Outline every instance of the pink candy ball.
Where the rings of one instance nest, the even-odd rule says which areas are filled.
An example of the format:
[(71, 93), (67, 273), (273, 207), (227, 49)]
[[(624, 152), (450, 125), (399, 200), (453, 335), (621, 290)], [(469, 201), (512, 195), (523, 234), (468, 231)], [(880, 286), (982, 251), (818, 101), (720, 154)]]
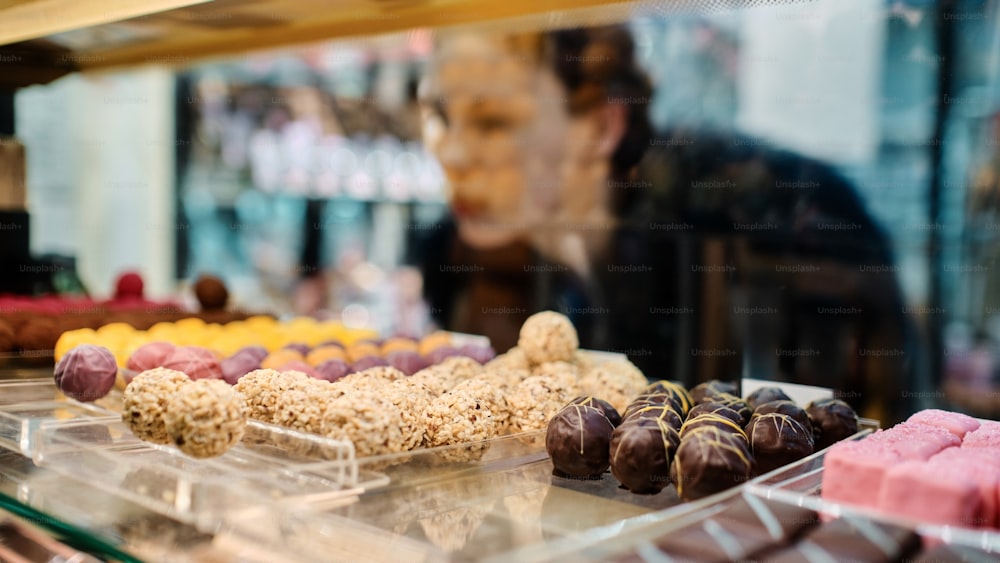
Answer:
[(176, 370), (184, 373), (193, 380), (202, 379), (223, 379), (223, 372), (219, 361), (213, 352), (207, 349), (195, 346), (180, 346), (175, 349), (166, 359), (162, 367)]

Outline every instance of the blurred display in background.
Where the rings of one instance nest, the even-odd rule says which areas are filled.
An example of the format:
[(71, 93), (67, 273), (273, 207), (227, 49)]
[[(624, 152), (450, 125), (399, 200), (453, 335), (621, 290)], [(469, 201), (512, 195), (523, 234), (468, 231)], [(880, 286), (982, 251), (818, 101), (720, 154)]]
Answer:
[[(421, 332), (430, 328), (434, 314), (420, 298), (422, 280), (411, 267), (416, 236), (448, 214), (443, 171), (421, 142), (417, 92), (432, 50), (433, 32), (417, 30), (372, 40), (332, 42), (194, 66), (169, 77), (151, 70), (98, 78), (71, 77), (51, 86), (25, 89), (18, 94), (18, 132), (28, 147), (33, 251), (77, 254), (89, 285), (102, 287), (94, 277), (143, 259), (167, 268), (150, 285), (168, 290), (174, 281), (210, 271), (228, 280), (237, 302), (260, 308), (336, 317), (389, 332)], [(869, 213), (889, 235), (895, 260), (885, 268), (898, 280), (906, 303), (900, 312), (919, 329), (906, 386), (893, 388), (891, 400), (912, 407), (944, 403), (985, 416), (1000, 416), (1000, 288), (995, 263), (1000, 243), (1000, 1), (825, 0), (700, 13), (651, 5), (628, 22), (636, 44), (636, 57), (653, 82), (650, 119), (660, 131), (679, 127), (734, 133), (826, 162), (851, 181)], [(756, 347), (771, 356), (778, 328), (730, 315), (728, 326), (703, 323), (707, 301), (691, 304), (701, 321), (682, 324), (671, 338), (693, 349), (711, 329), (738, 340), (732, 362), (680, 356), (662, 369), (690, 382), (719, 375), (719, 370), (757, 372), (779, 360), (755, 364), (747, 350)], [(79, 172), (99, 150), (106, 161), (102, 197), (120, 206), (95, 228), (100, 236), (75, 236), (82, 222), (71, 204)], [(723, 275), (715, 306), (723, 311), (753, 304)], [(822, 372), (826, 358), (794, 358), (797, 372)], [(82, 116), (103, 95), (101, 126)], [(87, 269), (94, 253), (121, 257)], [(155, 167), (166, 156), (176, 163), (175, 174)], [(162, 181), (177, 185), (174, 196), (163, 190)], [(148, 198), (168, 198), (151, 210)], [(755, 377), (777, 377), (778, 373), (746, 373)], [(116, 138), (122, 147), (106, 153)], [(146, 208), (145, 216), (124, 210)]]

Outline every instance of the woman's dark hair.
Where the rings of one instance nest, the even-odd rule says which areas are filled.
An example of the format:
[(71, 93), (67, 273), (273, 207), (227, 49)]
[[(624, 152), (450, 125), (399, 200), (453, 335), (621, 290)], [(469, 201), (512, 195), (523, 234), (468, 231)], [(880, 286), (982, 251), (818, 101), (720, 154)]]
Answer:
[[(652, 91), (650, 81), (635, 59), (634, 41), (628, 29), (622, 25), (550, 31), (543, 36), (540, 55), (542, 62), (550, 64), (569, 95), (567, 105), (570, 112), (576, 114), (593, 108), (602, 103), (625, 105), (626, 113), (626, 130), (611, 159), (611, 180), (625, 179), (648, 150), (652, 129), (648, 115), (648, 105)], [(628, 211), (638, 190), (612, 190), (612, 206), (617, 215)]]

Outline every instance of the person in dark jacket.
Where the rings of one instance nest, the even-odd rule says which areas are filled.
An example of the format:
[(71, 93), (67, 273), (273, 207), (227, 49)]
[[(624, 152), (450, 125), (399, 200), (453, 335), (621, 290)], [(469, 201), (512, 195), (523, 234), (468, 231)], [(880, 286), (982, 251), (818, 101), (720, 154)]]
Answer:
[(906, 389), (911, 388), (916, 349), (896, 277), (889, 238), (873, 220), (850, 184), (828, 165), (733, 133), (678, 129), (653, 133), (646, 113), (651, 85), (634, 60), (632, 39), (624, 27), (614, 26), (495, 37), (455, 35), (442, 39), (423, 90), (425, 142), (438, 157), (448, 179), (450, 217), (425, 233), (414, 253), (424, 272), (425, 295), (438, 322), (447, 329), (488, 335), (500, 352), (515, 344), (522, 320), (538, 310), (553, 309), (567, 314), (577, 327), (584, 347), (623, 352), (651, 378), (671, 378), (692, 385), (711, 378), (734, 380), (743, 376), (828, 386), (869, 415), (891, 422), (907, 414)]

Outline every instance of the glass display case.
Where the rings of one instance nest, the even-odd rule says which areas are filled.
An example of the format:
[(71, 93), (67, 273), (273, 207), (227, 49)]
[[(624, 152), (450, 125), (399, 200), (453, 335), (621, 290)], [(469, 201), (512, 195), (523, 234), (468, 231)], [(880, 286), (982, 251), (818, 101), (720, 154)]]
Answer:
[[(224, 280), (234, 310), (308, 316), (395, 337), (419, 337), (439, 329), (485, 336), (499, 353), (518, 345), (523, 321), (540, 310), (558, 310), (576, 326), (580, 347), (624, 355), (651, 380), (740, 382), (745, 379), (827, 388), (876, 427), (890, 427), (923, 408), (942, 408), (989, 420), (1000, 414), (1000, 306), (995, 284), (1000, 166), (1000, 0), (612, 1), (377, 3), (353, 0), (335, 8), (309, 0), (154, 2), (142, 8), (111, 1), (99, 12), (47, 0), (0, 4), (0, 256), (12, 288), (72, 286), (103, 299), (122, 271), (141, 270), (150, 295), (194, 303), (193, 280), (206, 273)], [(66, 528), (59, 537), (98, 538), (147, 558), (208, 559), (641, 560), (662, 535), (705, 521), (747, 495), (830, 515), (881, 521), (885, 516), (835, 505), (817, 497), (824, 454), (705, 501), (682, 504), (674, 491), (644, 497), (620, 489), (612, 476), (578, 482), (553, 476), (543, 431), (495, 439), (476, 463), (442, 464), (440, 450), (358, 459), (349, 445), (258, 423), (235, 452), (213, 462), (194, 462), (173, 448), (146, 445), (129, 433), (111, 401), (95, 405), (65, 400), (50, 383), (52, 351), (31, 349), (29, 323), (1, 301), (0, 372), (0, 418), (4, 503), (51, 517)], [(995, 552), (1000, 546), (994, 531), (951, 529), (894, 518), (884, 520), (929, 540)], [(289, 460), (292, 442), (313, 453)], [(137, 472), (153, 481), (132, 486)]]

